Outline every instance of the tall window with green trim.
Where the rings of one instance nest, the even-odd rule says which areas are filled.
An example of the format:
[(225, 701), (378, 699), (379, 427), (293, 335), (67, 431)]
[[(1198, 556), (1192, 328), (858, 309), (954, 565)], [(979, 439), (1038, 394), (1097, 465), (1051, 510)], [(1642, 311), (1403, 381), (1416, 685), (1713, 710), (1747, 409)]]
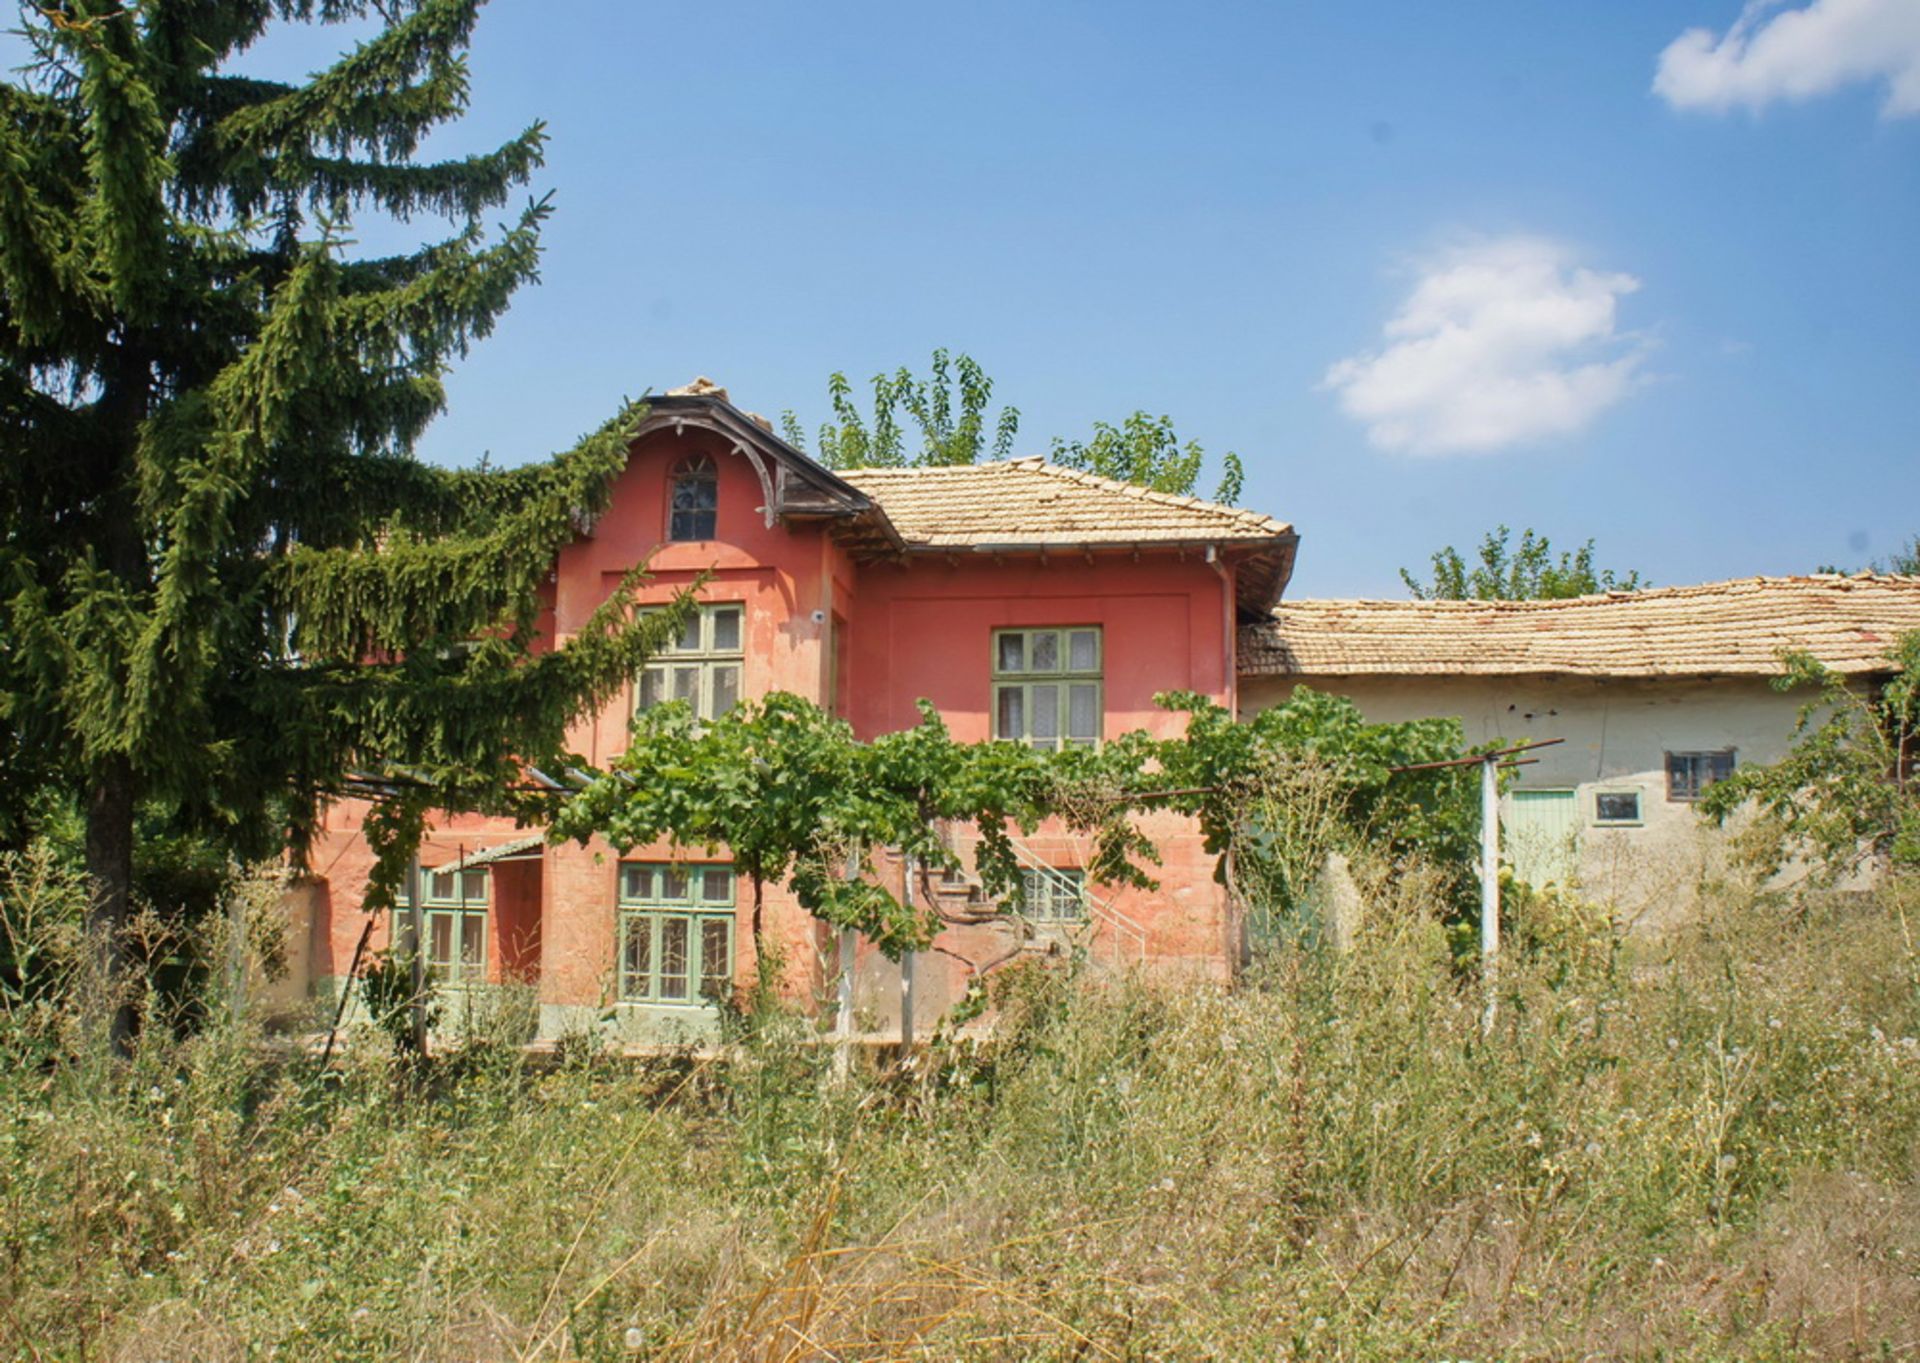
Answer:
[(627, 862), (619, 868), (619, 996), (621, 1001), (674, 1005), (698, 1005), (727, 997), (732, 991), (735, 878), (731, 865)]
[(727, 712), (740, 698), (744, 648), (744, 604), (738, 602), (705, 604), (688, 616), (679, 636), (643, 671), (633, 697), (636, 714), (668, 700), (687, 700), (698, 719), (711, 720)]
[[(490, 884), (486, 870), (470, 869), (427, 873), (422, 912), (427, 977), (436, 984), (462, 986), (485, 983), (487, 970), (487, 928)], [(411, 911), (411, 896), (404, 885), (394, 901), (396, 918)], [(401, 940), (401, 932), (395, 931), (395, 940)]]
[(1049, 750), (1096, 747), (1101, 739), (1103, 719), (1103, 639), (1098, 626), (998, 629), (992, 635), (993, 737)]

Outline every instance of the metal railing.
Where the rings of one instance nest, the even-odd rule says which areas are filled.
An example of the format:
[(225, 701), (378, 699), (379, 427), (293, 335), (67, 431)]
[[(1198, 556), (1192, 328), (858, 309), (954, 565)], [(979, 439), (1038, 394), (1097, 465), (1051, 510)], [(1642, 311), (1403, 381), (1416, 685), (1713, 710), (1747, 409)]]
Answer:
[[(1149, 937), (1144, 925), (1103, 897), (1094, 893), (1082, 877), (1075, 877), (1049, 862), (1017, 836), (1009, 835), (1009, 845), (1020, 868), (1049, 878), (1054, 889), (1076, 893), (1085, 910), (1085, 941), (1075, 943), (1086, 947), (1091, 957), (1103, 930), (1113, 945), (1116, 958), (1123, 964), (1130, 960), (1144, 965), (1147, 958)], [(960, 863), (963, 876), (977, 886), (977, 847), (981, 840), (978, 831), (971, 823), (944, 822), (937, 828), (942, 840)], [(1008, 907), (1002, 911), (1016, 917), (1030, 927), (1073, 928), (1072, 922), (1056, 919), (1037, 919)]]

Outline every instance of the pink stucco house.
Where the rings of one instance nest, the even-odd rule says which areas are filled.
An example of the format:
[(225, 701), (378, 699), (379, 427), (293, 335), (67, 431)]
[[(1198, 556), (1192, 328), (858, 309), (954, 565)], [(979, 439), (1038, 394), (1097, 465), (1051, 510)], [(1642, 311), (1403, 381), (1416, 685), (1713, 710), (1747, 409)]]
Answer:
[[(604, 516), (557, 557), (546, 630), (563, 641), (637, 562), (652, 556), (646, 596), (663, 601), (707, 571), (698, 621), (618, 701), (578, 724), (573, 746), (597, 764), (622, 751), (633, 707), (684, 697), (705, 713), (780, 688), (836, 710), (865, 738), (914, 724), (918, 699), (931, 700), (960, 740), (1094, 744), (1132, 728), (1163, 731), (1182, 722), (1153, 706), (1155, 693), (1186, 688), (1235, 706), (1239, 624), (1268, 616), (1290, 573), (1297, 539), (1289, 525), (1253, 512), (1150, 491), (1028, 459), (951, 468), (828, 471), (708, 384), (654, 399)], [(524, 980), (538, 991), (542, 1035), (597, 1028), (629, 1041), (710, 1035), (719, 1016), (714, 1001), (755, 975), (740, 893), (723, 850), (556, 845), (505, 820), (455, 816), (434, 828), (424, 848), (428, 954), (443, 985), (459, 991)], [(964, 877), (933, 887), (949, 929), (914, 965), (916, 1023), (926, 1027), (981, 973), (1019, 955), (1076, 945), (1097, 960), (1140, 963), (1156, 971), (1224, 979), (1242, 956), (1241, 932), (1194, 826), (1177, 815), (1147, 820), (1166, 860), (1151, 894), (1084, 882), (1087, 848), (1071, 835), (1044, 830), (1021, 846), (1031, 877), (1025, 918), (993, 912)], [(361, 829), (365, 808), (349, 800), (332, 806), (295, 902), (295, 955), (302, 979), (323, 997), (341, 986), (367, 920), (361, 901), (371, 860)], [(869, 1026), (899, 1024), (899, 972), (860, 944), (836, 940), (779, 890), (770, 890), (766, 918), (795, 998), (827, 998), (850, 948), (858, 959), (856, 1011)], [(964, 858), (970, 830), (948, 830)], [(384, 946), (387, 924), (377, 922), (369, 944)]]

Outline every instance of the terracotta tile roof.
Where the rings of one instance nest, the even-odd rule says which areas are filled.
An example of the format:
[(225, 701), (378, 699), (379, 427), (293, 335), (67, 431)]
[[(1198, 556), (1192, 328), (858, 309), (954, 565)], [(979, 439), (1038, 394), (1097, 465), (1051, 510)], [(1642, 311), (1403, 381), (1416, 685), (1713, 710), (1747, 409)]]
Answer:
[(1836, 670), (1857, 674), (1883, 670), (1885, 652), (1902, 633), (1920, 629), (1920, 578), (1863, 574), (1756, 578), (1553, 601), (1504, 602), (1452, 601), (1295, 600), (1279, 603), (1269, 619), (1241, 629), (1239, 670), (1243, 676), (1336, 675), (1503, 675), (1548, 674), (1633, 677), (1730, 674), (1777, 675), (1781, 650), (1805, 649)]
[(1139, 486), (1054, 465), (1036, 457), (949, 467), (843, 469), (839, 476), (878, 503), (909, 549), (978, 549), (993, 546), (1021, 548), (1213, 543), (1280, 540), (1292, 536), (1291, 526), (1264, 515), (1195, 498), (1154, 492)]

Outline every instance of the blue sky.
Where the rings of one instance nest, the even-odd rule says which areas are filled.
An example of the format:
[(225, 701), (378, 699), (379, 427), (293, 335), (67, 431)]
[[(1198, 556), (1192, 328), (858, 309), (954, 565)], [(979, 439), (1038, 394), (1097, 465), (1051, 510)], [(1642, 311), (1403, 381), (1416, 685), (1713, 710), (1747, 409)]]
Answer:
[[(553, 140), (536, 188), (556, 193), (543, 276), (450, 381), (451, 406), (421, 447), (433, 460), (517, 462), (565, 446), (627, 396), (711, 374), (745, 407), (821, 419), (829, 370), (862, 378), (946, 347), (974, 354), (1022, 412), (1021, 453), (1140, 408), (1171, 415), (1182, 435), (1247, 460), (1246, 503), (1293, 521), (1304, 537), (1293, 594), (1402, 594), (1394, 571), (1503, 520), (1569, 544), (1595, 536), (1603, 559), (1667, 583), (1865, 561), (1920, 529), (1920, 0), (1800, 0), (1743, 13), (1738, 0), (1181, 5), (542, 4), (495, 0), (476, 34), (473, 114), (432, 148), (464, 152), (544, 116)], [(250, 65), (294, 73), (320, 65), (343, 34), (319, 30), (269, 43)]]

